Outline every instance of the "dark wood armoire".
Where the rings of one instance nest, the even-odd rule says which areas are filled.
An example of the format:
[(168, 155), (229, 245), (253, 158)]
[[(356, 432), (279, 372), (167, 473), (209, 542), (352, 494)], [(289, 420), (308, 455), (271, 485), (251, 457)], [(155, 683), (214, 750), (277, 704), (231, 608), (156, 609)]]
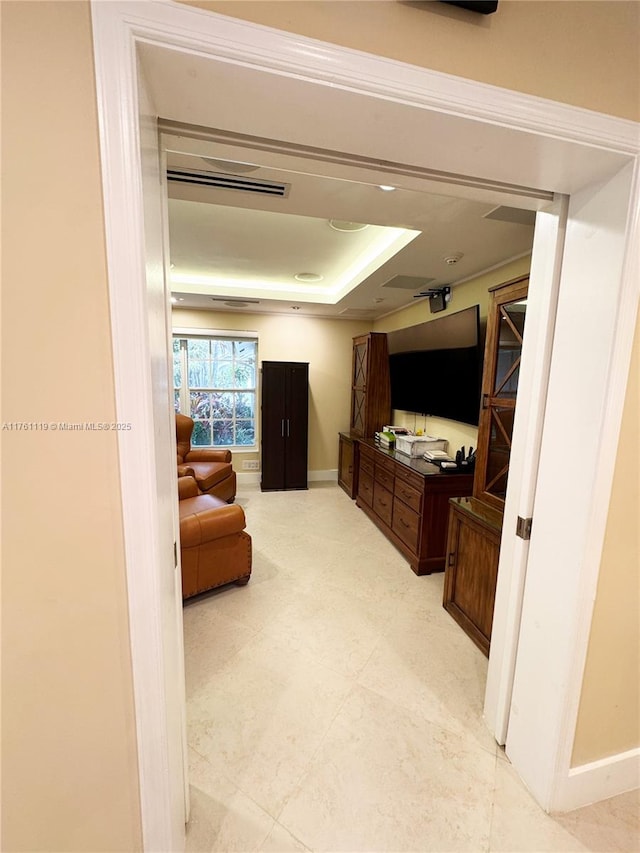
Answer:
[(308, 385), (309, 363), (263, 361), (262, 366), (261, 388), (261, 490), (266, 491), (304, 489), (308, 488)]

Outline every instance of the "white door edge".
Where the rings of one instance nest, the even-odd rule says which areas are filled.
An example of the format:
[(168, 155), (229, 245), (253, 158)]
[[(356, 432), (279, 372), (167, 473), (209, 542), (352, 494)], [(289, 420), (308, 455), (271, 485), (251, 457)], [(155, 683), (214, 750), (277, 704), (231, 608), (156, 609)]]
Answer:
[(570, 201), (564, 256), (535, 501), (506, 746), (506, 753), (536, 799), (548, 812), (557, 809), (569, 777), (579, 703), (606, 526), (639, 297), (637, 257), (640, 252), (637, 211), (638, 203), (637, 164), (631, 163), (610, 180), (577, 193)]
[(520, 624), (521, 607), (527, 566), (528, 542), (515, 536), (517, 517), (532, 517), (544, 419), (547, 387), (560, 278), (568, 202), (562, 195), (552, 208), (537, 214), (530, 272), (524, 343), (518, 388), (518, 403), (515, 416), (507, 492), (504, 511), (497, 584), (484, 711), (485, 720), (499, 744), (504, 745), (506, 740)]

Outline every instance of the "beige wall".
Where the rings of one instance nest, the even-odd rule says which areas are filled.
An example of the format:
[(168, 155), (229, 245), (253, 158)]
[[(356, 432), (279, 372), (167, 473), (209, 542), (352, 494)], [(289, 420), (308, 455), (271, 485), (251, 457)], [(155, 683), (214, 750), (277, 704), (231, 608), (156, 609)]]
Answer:
[[(173, 309), (173, 325), (177, 328), (190, 328), (255, 331), (259, 336), (259, 361), (309, 361), (310, 400), (309, 405), (309, 471), (336, 471), (338, 463), (338, 432), (349, 429), (350, 409), (350, 384), (353, 337), (369, 330), (368, 324), (358, 321), (319, 319), (296, 316), (241, 314), (222, 312)], [(234, 453), (234, 468), (242, 473), (242, 461), (259, 458), (259, 453)]]
[[(29, 430), (2, 430), (3, 469), (2, 594), (2, 851), (133, 851), (141, 849), (136, 750), (120, 501), (115, 433)], [(2, 297), (2, 422), (112, 422), (115, 415), (89, 10), (87, 3), (2, 2)]]
[(185, 0), (190, 5), (432, 69), (634, 120), (640, 120), (640, 3), (611, 0), (500, 0), (497, 13), (485, 17), (435, 2), (414, 3), (379, 0), (352, 2), (345, 0), (257, 0)]
[(637, 747), (640, 743), (640, 406), (640, 321), (636, 329), (634, 353), (628, 387), (601, 569), (593, 618), (572, 760), (573, 767)]
[[(3, 504), (3, 850), (92, 851), (133, 851), (141, 849), (133, 707), (116, 443), (113, 434), (27, 431), (3, 431)], [(112, 358), (110, 348), (89, 7), (87, 2), (14, 2), (2, 0), (3, 208), (3, 422), (111, 421), (114, 415)], [(501, 2), (501, 17), (475, 22), (439, 7), (433, 15), (405, 3), (360, 3), (256, 4), (253, 11), (271, 24), (456, 73), (628, 117), (637, 117), (637, 4), (569, 3), (542, 10), (541, 4)], [(637, 471), (618, 468), (600, 590), (633, 548), (635, 533), (618, 524), (617, 494), (626, 494)], [(632, 610), (632, 598), (623, 590), (611, 615), (604, 607), (602, 629), (594, 632), (590, 660), (611, 626)], [(488, 40), (510, 21), (518, 23), (514, 44)], [(340, 402), (335, 424), (322, 440), (329, 449), (345, 416)], [(590, 735), (579, 754), (589, 757), (600, 751)], [(249, 7), (227, 3), (224, 11), (245, 15)], [(623, 689), (618, 703), (633, 708), (631, 691)], [(608, 709), (595, 708), (597, 723), (606, 727)], [(619, 643), (620, 655), (629, 654), (629, 645)], [(593, 705), (585, 692), (584, 714)]]

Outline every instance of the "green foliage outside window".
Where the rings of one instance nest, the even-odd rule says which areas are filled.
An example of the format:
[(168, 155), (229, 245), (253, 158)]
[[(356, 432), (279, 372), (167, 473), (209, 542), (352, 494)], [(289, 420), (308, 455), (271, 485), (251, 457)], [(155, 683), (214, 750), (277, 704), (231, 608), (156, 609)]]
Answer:
[(196, 338), (176, 337), (173, 341), (174, 400), (176, 411), (184, 411), (194, 419), (192, 446), (227, 447), (255, 445), (257, 341), (253, 340), (237, 340), (217, 338)]

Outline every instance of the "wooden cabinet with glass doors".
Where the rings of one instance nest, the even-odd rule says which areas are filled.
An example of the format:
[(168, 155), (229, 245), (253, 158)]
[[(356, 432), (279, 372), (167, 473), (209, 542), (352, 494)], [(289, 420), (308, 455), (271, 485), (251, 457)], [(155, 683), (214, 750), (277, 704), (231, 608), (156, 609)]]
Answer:
[(528, 277), (494, 288), (490, 292), (492, 297), (487, 324), (477, 456), (474, 480), (474, 496), (499, 510), (503, 510), (506, 493), (514, 418), (527, 305)]
[(375, 432), (381, 430), (384, 425), (388, 424), (391, 412), (390, 401), (390, 388), (387, 337), (385, 333), (372, 333), (353, 338), (350, 434), (357, 438), (373, 438)]
[(527, 305), (528, 276), (491, 288), (484, 358), (481, 407), (472, 499), (451, 502), (443, 606), (480, 648), (488, 656), (496, 585), (502, 520), (508, 479), (510, 455)]

